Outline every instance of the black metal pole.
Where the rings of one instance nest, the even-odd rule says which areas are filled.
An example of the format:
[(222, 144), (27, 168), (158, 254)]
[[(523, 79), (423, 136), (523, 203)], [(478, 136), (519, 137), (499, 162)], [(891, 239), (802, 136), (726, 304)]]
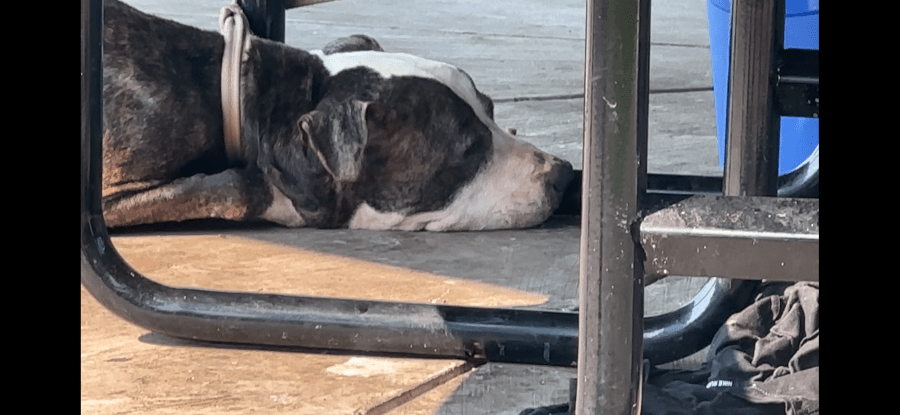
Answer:
[(647, 52), (640, 31), (649, 29), (649, 0), (588, 0), (585, 69), (584, 165), (580, 276), (579, 283), (579, 345), (576, 414), (630, 414), (639, 411), (639, 389), (641, 385), (643, 315), (643, 263), (634, 232), (640, 200), (646, 181), (642, 174), (646, 169), (646, 113), (648, 90), (646, 62), (640, 55)]
[(285, 5), (284, 0), (239, 0), (239, 3), (250, 24), (250, 28), (254, 35), (283, 43), (285, 40)]
[[(81, 131), (82, 149), (81, 156), (82, 180), (88, 180), (93, 183), (101, 184), (101, 154), (97, 151), (91, 152), (91, 147), (99, 149), (102, 143), (102, 56), (103, 0), (81, 0), (81, 97), (82, 101), (81, 110)], [(89, 212), (100, 212), (100, 186), (90, 187), (82, 185), (81, 192), (82, 216)]]
[(783, 46), (784, 10), (784, 0), (733, 0), (731, 14), (731, 52), (730, 61), (725, 172), (723, 185), (725, 196), (778, 196), (778, 162), (780, 131), (780, 115), (775, 104), (777, 56)]

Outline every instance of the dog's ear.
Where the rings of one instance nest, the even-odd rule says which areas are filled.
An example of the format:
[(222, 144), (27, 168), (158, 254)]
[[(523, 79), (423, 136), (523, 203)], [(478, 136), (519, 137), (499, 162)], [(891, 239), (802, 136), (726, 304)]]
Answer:
[(344, 102), (331, 103), (301, 116), (298, 122), (298, 127), (302, 141), (315, 153), (328, 173), (338, 182), (354, 182), (360, 175), (363, 154), (367, 143), (368, 133), (366, 113), (370, 103), (354, 100), (349, 100)]

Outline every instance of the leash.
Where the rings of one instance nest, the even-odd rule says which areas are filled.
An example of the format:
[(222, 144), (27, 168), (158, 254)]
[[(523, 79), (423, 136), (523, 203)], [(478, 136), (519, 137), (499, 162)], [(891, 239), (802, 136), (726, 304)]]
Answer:
[(234, 0), (232, 4), (223, 8), (220, 13), (219, 26), (225, 41), (221, 77), (221, 91), (226, 155), (229, 162), (233, 164), (243, 161), (244, 157), (241, 141), (241, 100), (240, 79), (242, 63), (248, 58), (249, 41), (249, 24), (247, 19), (238, 3)]

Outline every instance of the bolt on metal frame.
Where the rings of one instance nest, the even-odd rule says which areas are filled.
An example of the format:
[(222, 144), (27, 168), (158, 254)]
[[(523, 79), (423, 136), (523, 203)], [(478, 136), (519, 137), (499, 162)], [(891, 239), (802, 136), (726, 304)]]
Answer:
[[(102, 124), (102, 0), (82, 0), (82, 164), (81, 169), (82, 283), (99, 302), (124, 319), (149, 330), (177, 337), (218, 342), (459, 358), (472, 360), (567, 366), (578, 363), (576, 413), (639, 413), (643, 358), (657, 364), (686, 357), (704, 346), (727, 317), (751, 301), (755, 281), (713, 278), (687, 306), (662, 316), (642, 318), (644, 277), (673, 275), (730, 276), (737, 274), (748, 279), (771, 278), (725, 260), (739, 248), (743, 256), (771, 264), (777, 246), (797, 246), (796, 253), (783, 257), (793, 265), (767, 268), (780, 280), (818, 279), (818, 200), (776, 199), (771, 196), (806, 196), (812, 186), (818, 187), (818, 152), (789, 176), (777, 177), (777, 115), (779, 110), (786, 115), (818, 116), (818, 54), (783, 51), (779, 40), (784, 17), (784, 0), (734, 1), (728, 157), (723, 185), (726, 196), (685, 196), (718, 192), (715, 179), (650, 174), (646, 173), (650, 0), (587, 0), (584, 160), (579, 314), (225, 292), (170, 288), (147, 279), (122, 261), (107, 233), (100, 203)], [(284, 41), (284, 7), (322, 2), (315, 0), (242, 0), (255, 34)], [(705, 257), (695, 256), (712, 244), (720, 244)], [(721, 220), (743, 214), (745, 222)], [(802, 105), (798, 94), (815, 95)]]

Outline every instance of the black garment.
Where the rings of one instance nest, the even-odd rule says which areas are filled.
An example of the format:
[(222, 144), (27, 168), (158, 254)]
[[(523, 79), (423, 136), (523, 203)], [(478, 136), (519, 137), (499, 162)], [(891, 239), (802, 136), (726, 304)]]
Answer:
[[(711, 343), (707, 360), (698, 370), (653, 370), (644, 386), (642, 408), (643, 415), (765, 415), (775, 414), (804, 415), (819, 414), (819, 283), (802, 282), (794, 284), (770, 284), (751, 306), (732, 316), (717, 333)], [(567, 414), (568, 406), (558, 406), (525, 410), (520, 414)]]

